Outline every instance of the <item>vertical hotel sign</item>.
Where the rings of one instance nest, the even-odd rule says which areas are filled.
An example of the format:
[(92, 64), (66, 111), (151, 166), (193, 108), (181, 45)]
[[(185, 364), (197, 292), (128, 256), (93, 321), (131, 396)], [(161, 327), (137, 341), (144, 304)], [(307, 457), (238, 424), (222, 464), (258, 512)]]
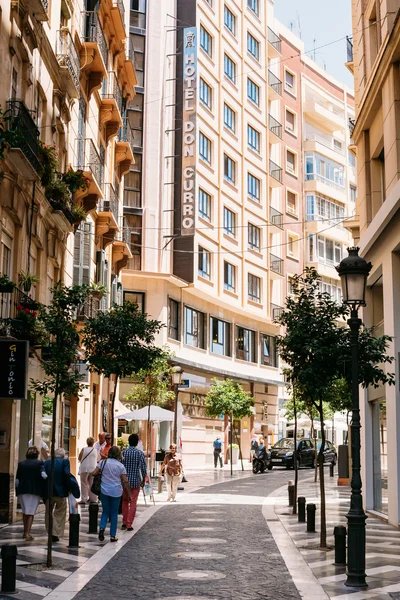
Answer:
[(26, 398), (27, 392), (28, 352), (28, 341), (0, 340), (0, 398), (22, 399)]
[(196, 27), (184, 28), (183, 78), (183, 99), (182, 122), (182, 183), (181, 216), (181, 236), (193, 236), (195, 233), (195, 178), (197, 146), (196, 133), (197, 82), (197, 31)]

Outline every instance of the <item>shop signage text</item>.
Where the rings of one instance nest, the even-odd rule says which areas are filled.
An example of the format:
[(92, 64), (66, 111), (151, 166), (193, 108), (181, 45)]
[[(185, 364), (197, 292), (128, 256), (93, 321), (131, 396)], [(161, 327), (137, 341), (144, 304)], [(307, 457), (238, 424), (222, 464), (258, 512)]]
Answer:
[(1, 366), (0, 373), (0, 398), (25, 399), (27, 395), (28, 348), (30, 344), (26, 341), (0, 340), (0, 362)]

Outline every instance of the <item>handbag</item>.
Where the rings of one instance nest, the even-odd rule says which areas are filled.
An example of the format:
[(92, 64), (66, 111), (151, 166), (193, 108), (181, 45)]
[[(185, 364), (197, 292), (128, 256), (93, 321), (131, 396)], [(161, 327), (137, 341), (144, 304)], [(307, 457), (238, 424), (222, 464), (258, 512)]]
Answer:
[(73, 474), (70, 474), (69, 485), (69, 493), (73, 495), (74, 498), (79, 498), (80, 496), (80, 490), (79, 485), (76, 479)]
[(102, 467), (99, 472), (94, 476), (93, 481), (91, 487), (91, 491), (94, 495), (99, 496), (101, 491), (101, 481), (102, 475), (107, 459), (105, 459)]

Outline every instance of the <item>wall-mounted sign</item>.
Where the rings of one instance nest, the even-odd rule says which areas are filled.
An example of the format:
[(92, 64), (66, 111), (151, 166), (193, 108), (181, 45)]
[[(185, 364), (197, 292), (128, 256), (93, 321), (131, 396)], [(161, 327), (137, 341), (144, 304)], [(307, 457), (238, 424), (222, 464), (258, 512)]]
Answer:
[(27, 396), (27, 385), (28, 355), (29, 343), (25, 341), (0, 340), (0, 362), (1, 366), (0, 375), (0, 398), (25, 399)]
[(184, 28), (183, 77), (182, 140), (182, 201), (181, 236), (193, 236), (195, 233), (195, 194), (196, 181), (195, 176), (197, 147), (196, 132), (197, 80), (197, 27)]
[(179, 390), (188, 389), (190, 388), (190, 383), (191, 385), (190, 379), (181, 379), (181, 382), (178, 387)]

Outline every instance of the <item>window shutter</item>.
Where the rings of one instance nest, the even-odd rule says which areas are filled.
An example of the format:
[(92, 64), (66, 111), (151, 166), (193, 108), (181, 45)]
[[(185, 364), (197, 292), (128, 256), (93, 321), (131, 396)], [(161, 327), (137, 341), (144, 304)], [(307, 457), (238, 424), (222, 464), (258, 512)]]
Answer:
[(79, 229), (76, 232), (74, 238), (74, 250), (73, 273), (73, 285), (82, 285), (84, 284), (89, 285), (90, 281), (90, 270), (91, 248), (91, 224), (85, 223), (80, 225)]
[(124, 305), (123, 304), (123, 286), (121, 282), (118, 282), (117, 285), (117, 304), (120, 306)]
[(111, 276), (111, 306), (115, 305), (113, 304), (118, 304), (117, 287), (117, 277), (114, 273)]
[(96, 252), (96, 282), (101, 284), (104, 285), (106, 284), (105, 275), (105, 264), (106, 260), (105, 257), (106, 255), (104, 250), (101, 250)]

